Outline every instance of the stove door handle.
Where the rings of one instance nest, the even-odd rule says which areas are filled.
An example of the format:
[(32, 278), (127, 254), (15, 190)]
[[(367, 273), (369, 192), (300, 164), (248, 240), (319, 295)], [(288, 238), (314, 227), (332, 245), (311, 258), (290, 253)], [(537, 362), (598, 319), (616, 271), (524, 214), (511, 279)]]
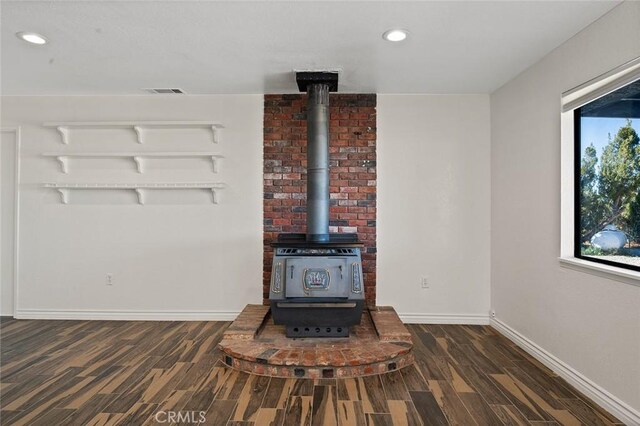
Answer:
[(338, 308), (355, 308), (357, 303), (353, 302), (339, 302), (333, 303), (313, 302), (309, 303), (289, 302), (278, 302), (277, 305), (278, 308), (294, 308), (299, 309), (303, 308), (307, 309)]
[(290, 278), (293, 279), (294, 268), (293, 264), (291, 267), (290, 265)]
[(342, 265), (339, 265), (339, 267), (341, 279), (343, 279), (343, 269)]

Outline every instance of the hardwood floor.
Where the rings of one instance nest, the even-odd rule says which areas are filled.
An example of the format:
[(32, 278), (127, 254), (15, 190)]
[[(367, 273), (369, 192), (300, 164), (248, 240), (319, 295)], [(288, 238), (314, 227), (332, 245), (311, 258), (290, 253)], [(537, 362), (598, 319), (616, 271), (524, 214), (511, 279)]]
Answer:
[(465, 326), (409, 325), (415, 344), (416, 365), (384, 375), (352, 379), (285, 379), (254, 376), (228, 369), (218, 362), (216, 345), (229, 322), (148, 322), (3, 320), (0, 324), (1, 351), (0, 400), (2, 425), (137, 425), (197, 423), (204, 417), (209, 425), (511, 425), (608, 425), (621, 423), (488, 326)]

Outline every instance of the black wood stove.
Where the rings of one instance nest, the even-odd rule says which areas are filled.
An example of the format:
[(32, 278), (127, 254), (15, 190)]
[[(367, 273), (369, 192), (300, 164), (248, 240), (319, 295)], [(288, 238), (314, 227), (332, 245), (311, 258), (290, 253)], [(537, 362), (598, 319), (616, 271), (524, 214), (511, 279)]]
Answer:
[(349, 327), (360, 323), (365, 301), (361, 259), (361, 246), (356, 234), (329, 234), (329, 92), (337, 90), (338, 74), (326, 72), (300, 72), (295, 75), (299, 89), (308, 93), (307, 119), (307, 234), (280, 234), (277, 241), (273, 242), (274, 252), (271, 277), (270, 300), (272, 314), (275, 324), (286, 325), (287, 337), (348, 337)]

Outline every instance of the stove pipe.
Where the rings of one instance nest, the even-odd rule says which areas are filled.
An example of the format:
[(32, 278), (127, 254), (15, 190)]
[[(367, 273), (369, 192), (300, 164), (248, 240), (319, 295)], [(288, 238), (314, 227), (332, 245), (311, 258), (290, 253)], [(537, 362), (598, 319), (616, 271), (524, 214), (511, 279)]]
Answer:
[(320, 83), (316, 84), (308, 84), (307, 89), (308, 100), (307, 107), (307, 233), (306, 240), (312, 242), (325, 242), (329, 241), (329, 121), (329, 84)]

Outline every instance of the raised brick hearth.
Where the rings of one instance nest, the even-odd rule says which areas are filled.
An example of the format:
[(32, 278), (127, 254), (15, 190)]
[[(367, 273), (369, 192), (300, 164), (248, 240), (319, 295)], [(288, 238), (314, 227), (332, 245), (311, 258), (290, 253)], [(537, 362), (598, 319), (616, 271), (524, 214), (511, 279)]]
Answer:
[(261, 305), (248, 305), (225, 332), (220, 345), (222, 361), (233, 368), (254, 374), (278, 377), (321, 378), (336, 378), (353, 377), (384, 373), (402, 368), (413, 363), (411, 336), (392, 307), (376, 307), (365, 311), (360, 325), (352, 327), (350, 338), (306, 338), (296, 339), (286, 338), (284, 326), (274, 325), (269, 312), (269, 307)]
[[(376, 297), (376, 94), (330, 94), (330, 232), (346, 232), (357, 233), (359, 238), (364, 244), (362, 262), (366, 301), (374, 305)], [(282, 95), (266, 95), (264, 103), (264, 234), (263, 295), (264, 302), (268, 300), (273, 250), (270, 244), (275, 241), (279, 233), (306, 233), (306, 148), (307, 144), (306, 123), (306, 94), (286, 94)]]

